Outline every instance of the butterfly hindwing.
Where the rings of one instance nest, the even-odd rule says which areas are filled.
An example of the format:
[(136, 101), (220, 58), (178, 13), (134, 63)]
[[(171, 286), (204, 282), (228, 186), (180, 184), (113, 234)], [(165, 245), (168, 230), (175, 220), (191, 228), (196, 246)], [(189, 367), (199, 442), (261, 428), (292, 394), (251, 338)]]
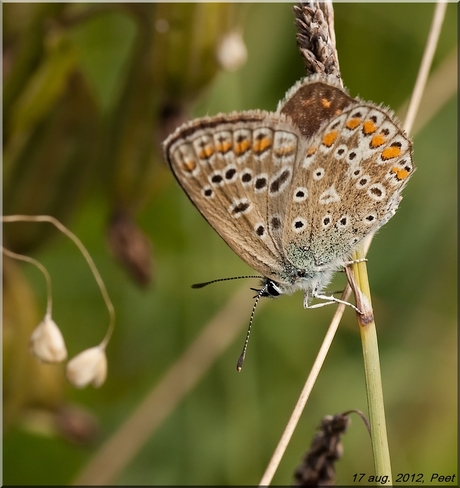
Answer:
[(366, 103), (358, 103), (347, 108), (313, 136), (306, 145), (304, 157), (298, 160), (293, 186), (287, 203), (286, 224), (283, 238), (285, 242), (295, 242), (309, 253), (317, 266), (323, 266), (342, 258), (346, 260), (362, 239), (388, 221), (395, 212), (401, 199), (400, 193), (414, 169), (411, 154), (411, 142), (398, 127), (388, 110)]

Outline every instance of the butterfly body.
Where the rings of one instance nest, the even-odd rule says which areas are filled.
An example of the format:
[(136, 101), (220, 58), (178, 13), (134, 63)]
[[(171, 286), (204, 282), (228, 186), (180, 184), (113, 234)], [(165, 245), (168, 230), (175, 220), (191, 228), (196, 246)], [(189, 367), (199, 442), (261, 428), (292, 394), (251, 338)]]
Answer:
[(401, 199), (400, 193), (414, 170), (411, 154), (411, 143), (387, 109), (349, 97), (332, 79), (314, 77), (297, 83), (288, 93), (274, 113), (256, 110), (202, 118), (180, 126), (164, 143), (165, 156), (177, 180), (192, 202), (221, 237), (245, 262), (264, 276), (267, 289), (262, 296), (274, 296), (302, 290), (305, 296), (304, 305), (308, 306), (310, 299), (315, 297), (327, 299), (322, 293), (336, 271), (343, 267), (362, 240), (382, 226), (394, 215)]

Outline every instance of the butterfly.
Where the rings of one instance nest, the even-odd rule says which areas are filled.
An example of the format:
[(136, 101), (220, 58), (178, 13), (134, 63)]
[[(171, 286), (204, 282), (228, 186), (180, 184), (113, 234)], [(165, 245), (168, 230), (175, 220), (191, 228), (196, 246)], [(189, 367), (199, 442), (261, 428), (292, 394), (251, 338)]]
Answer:
[[(206, 220), (240, 258), (264, 277), (258, 296), (274, 297), (300, 290), (304, 291), (304, 307), (309, 308), (342, 301), (323, 292), (336, 271), (343, 268), (362, 241), (381, 227), (394, 215), (402, 198), (400, 194), (415, 169), (412, 159), (412, 143), (389, 109), (350, 97), (332, 76), (313, 75), (298, 82), (289, 90), (275, 112), (256, 110), (223, 114), (193, 120), (179, 127), (163, 143), (165, 158), (181, 187)], [(309, 305), (312, 298), (324, 300), (314, 305)]]

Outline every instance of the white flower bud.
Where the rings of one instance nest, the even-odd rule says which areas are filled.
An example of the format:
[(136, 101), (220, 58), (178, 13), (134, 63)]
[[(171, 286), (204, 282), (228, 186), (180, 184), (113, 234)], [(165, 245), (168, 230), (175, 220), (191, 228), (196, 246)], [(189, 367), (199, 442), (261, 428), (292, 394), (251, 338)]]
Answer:
[(85, 350), (73, 358), (68, 362), (66, 371), (68, 380), (77, 388), (82, 388), (91, 383), (95, 388), (100, 386), (105, 382), (107, 371), (107, 361), (105, 351), (105, 349), (99, 346), (97, 346)]
[(247, 50), (240, 31), (234, 31), (227, 34), (220, 43), (217, 50), (217, 59), (222, 68), (228, 71), (235, 71), (241, 67), (247, 61)]
[(64, 361), (67, 357), (67, 351), (63, 337), (60, 330), (56, 324), (51, 318), (51, 316), (47, 314), (41, 323), (36, 327), (31, 336), (29, 346), (31, 352), (42, 361), (50, 363), (54, 363)]

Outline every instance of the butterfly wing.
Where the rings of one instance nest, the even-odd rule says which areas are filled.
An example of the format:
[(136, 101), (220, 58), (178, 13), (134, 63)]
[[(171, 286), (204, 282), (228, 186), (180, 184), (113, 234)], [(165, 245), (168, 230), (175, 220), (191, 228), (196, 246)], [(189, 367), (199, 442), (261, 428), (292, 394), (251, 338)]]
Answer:
[(296, 250), (301, 249), (303, 254), (299, 257), (287, 256), (297, 266), (307, 263), (324, 267), (342, 262), (349, 257), (360, 241), (386, 223), (394, 214), (401, 199), (400, 193), (414, 170), (411, 153), (412, 149), (411, 142), (394, 120), (392, 114), (384, 108), (359, 101), (344, 110), (306, 142), (303, 155), (297, 160), (294, 179), (291, 187), (283, 239), (288, 250), (294, 241)]
[[(241, 259), (264, 276), (277, 280), (283, 272), (283, 252), (281, 240), (282, 224), (286, 210), (284, 191), (292, 181), (295, 162), (298, 158), (302, 134), (284, 115), (276, 115), (261, 111), (250, 111), (199, 119), (181, 126), (164, 143), (165, 156), (176, 178), (190, 199), (209, 223)], [(268, 215), (269, 199), (271, 211)]]

